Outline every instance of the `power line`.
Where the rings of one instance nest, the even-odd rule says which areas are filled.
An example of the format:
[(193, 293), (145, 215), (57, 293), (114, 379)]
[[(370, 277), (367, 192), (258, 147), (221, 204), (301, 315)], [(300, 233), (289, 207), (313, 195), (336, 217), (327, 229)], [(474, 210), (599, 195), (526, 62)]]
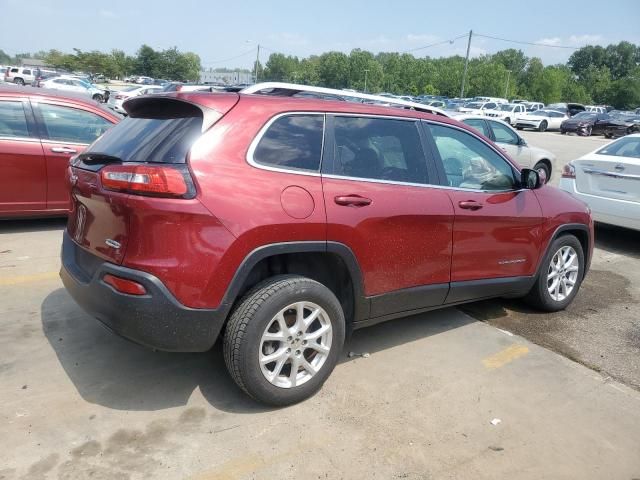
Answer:
[(211, 64), (222, 63), (242, 57), (254, 52), (256, 49), (255, 47), (243, 53), (235, 56), (224, 59), (217, 60), (211, 61), (205, 61), (201, 63), (206, 64), (208, 65)]
[(577, 47), (560, 45), (556, 45), (541, 43), (521, 41), (508, 39), (487, 35), (475, 33), (475, 36), (487, 38), (512, 43), (528, 45), (545, 47), (556, 48), (568, 49), (577, 50), (582, 47)]
[(463, 38), (467, 36), (466, 32), (465, 34), (460, 35), (451, 39), (444, 40), (420, 47), (415, 48), (403, 51), (402, 53), (408, 53), (440, 45), (450, 43), (452, 43), (457, 40)]

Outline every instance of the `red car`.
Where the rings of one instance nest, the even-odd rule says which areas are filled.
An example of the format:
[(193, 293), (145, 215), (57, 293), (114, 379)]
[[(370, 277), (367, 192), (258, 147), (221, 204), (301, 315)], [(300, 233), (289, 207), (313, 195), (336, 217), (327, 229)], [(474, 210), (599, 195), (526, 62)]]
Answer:
[(70, 157), (82, 151), (105, 131), (120, 120), (120, 116), (88, 99), (54, 91), (8, 86), (1, 86), (0, 91), (0, 218), (57, 215), (65, 215), (70, 209), (69, 189), (65, 177)]
[(593, 247), (593, 223), (587, 206), (564, 192), (542, 184), (536, 170), (520, 169), (500, 148), (471, 128), (445, 116), (386, 106), (286, 96), (284, 87), (268, 95), (237, 93), (180, 93), (134, 98), (124, 103), (129, 116), (73, 160), (69, 170), (73, 205), (64, 237), (61, 275), (65, 286), (77, 303), (116, 333), (141, 344), (168, 351), (206, 351), (223, 335), (226, 364), (236, 383), (257, 401), (283, 406), (306, 398), (318, 390), (334, 368), (349, 331), (391, 319), (490, 297), (526, 297), (534, 306), (549, 311), (563, 309), (572, 301), (588, 269)]

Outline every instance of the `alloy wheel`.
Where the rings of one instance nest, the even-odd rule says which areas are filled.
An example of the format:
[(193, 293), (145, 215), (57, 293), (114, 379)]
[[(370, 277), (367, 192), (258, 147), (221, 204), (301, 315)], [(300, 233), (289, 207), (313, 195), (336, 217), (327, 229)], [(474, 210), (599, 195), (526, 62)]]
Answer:
[(554, 301), (560, 302), (566, 299), (573, 291), (578, 279), (579, 267), (579, 258), (577, 253), (572, 246), (563, 246), (554, 254), (548, 268), (547, 277), (547, 289), (549, 294)]
[(329, 316), (321, 307), (314, 303), (302, 301), (290, 305), (279, 311), (268, 324), (263, 333), (260, 341), (259, 354), (259, 364), (264, 377), (272, 384), (281, 388), (292, 388), (304, 384), (320, 371), (329, 356), (332, 340), (332, 325)]

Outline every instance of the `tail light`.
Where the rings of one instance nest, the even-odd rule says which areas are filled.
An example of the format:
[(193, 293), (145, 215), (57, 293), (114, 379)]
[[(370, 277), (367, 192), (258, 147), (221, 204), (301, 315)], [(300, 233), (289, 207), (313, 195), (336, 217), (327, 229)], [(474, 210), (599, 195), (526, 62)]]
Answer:
[(100, 172), (102, 185), (105, 189), (142, 195), (177, 198), (193, 198), (195, 194), (195, 188), (191, 177), (186, 165), (151, 165), (147, 164), (139, 165), (130, 165), (116, 165), (104, 167)]
[(563, 178), (575, 179), (576, 178), (575, 171), (575, 166), (571, 163), (569, 163), (564, 165), (563, 170), (561, 176)]

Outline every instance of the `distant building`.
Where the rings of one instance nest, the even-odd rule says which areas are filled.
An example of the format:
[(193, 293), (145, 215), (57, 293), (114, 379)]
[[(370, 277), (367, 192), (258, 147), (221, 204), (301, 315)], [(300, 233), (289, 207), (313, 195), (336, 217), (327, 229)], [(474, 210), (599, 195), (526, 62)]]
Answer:
[(200, 72), (200, 83), (220, 83), (228, 85), (243, 84), (248, 84), (253, 83), (253, 74), (251, 71), (238, 69), (239, 70), (219, 69), (211, 69)]
[(31, 67), (48, 67), (48, 66), (44, 60), (31, 58), (20, 58), (19, 61), (20, 65), (18, 66)]

